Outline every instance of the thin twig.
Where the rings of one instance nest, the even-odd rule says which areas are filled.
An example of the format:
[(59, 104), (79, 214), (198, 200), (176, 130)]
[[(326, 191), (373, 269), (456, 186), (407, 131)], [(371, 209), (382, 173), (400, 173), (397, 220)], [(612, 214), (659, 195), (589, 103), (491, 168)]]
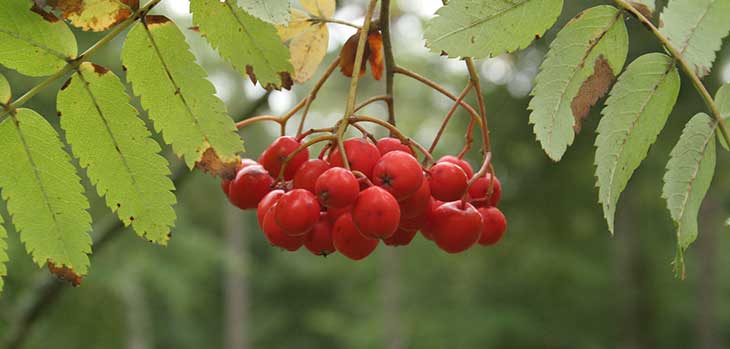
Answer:
[(297, 130), (297, 135), (300, 135), (304, 127), (305, 121), (308, 115), (309, 110), (312, 103), (316, 98), (319, 91), (327, 80), (328, 80), (334, 71), (339, 65), (340, 59), (338, 56), (327, 68), (323, 74), (310, 91), (305, 99), (306, 100), (303, 113)]
[(483, 95), (482, 94), (480, 79), (472, 58), (468, 57), (464, 59), (468, 69), (471, 80), (474, 86), (481, 119), (483, 128), (481, 128), (483, 141), (482, 148), (483, 153), (491, 152), (491, 146), (489, 134), (489, 130), (486, 113), (486, 108)]
[[(459, 106), (459, 104), (465, 97), (473, 86), (473, 82), (471, 80), (464, 89), (457, 98), (457, 99), (446, 115), (435, 137), (429, 150), (430, 153), (433, 153), (445, 129), (456, 110)], [(473, 120), (474, 119), (470, 120), (470, 124), (473, 124)]]
[(390, 98), (386, 100), (388, 111), (388, 122), (393, 125), (396, 125), (395, 109), (394, 102), (394, 77), (396, 64), (392, 48), (390, 28), (391, 17), (390, 12), (390, 0), (381, 0), (380, 23), (383, 40), (384, 57), (384, 61), (386, 72), (386, 95)]
[(373, 117), (361, 115), (355, 115), (347, 119), (349, 123), (367, 122), (376, 124), (381, 126), (389, 130), (394, 137), (399, 139), (404, 144), (409, 146), (412, 150), (416, 149), (423, 154), (426, 159), (431, 163), (435, 162), (432, 156), (426, 148), (414, 140), (406, 136), (396, 127), (387, 122)]
[(385, 95), (382, 95), (378, 96), (374, 96), (367, 99), (359, 104), (355, 107), (353, 112), (355, 113), (357, 112), (366, 106), (375, 102), (379, 101), (383, 101), (387, 103), (392, 98), (389, 96)]
[(310, 17), (308, 21), (316, 24), (319, 23), (330, 23), (343, 25), (351, 27), (357, 29), (361, 29), (361, 26), (345, 21), (333, 18), (327, 18), (314, 16)]

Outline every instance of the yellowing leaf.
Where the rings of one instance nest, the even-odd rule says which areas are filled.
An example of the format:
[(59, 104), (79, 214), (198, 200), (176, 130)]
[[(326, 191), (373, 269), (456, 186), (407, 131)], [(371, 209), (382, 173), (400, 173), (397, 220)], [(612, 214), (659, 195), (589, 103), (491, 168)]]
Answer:
[(291, 62), (294, 67), (294, 82), (301, 83), (307, 81), (313, 76), (325, 56), (327, 51), (329, 34), (326, 25), (319, 24), (314, 30), (310, 30), (294, 38), (291, 42), (289, 47), (291, 56)]
[(59, 10), (63, 11), (63, 17), (71, 21), (73, 25), (87, 31), (104, 31), (130, 17), (139, 7), (139, 0), (51, 0), (48, 4)]
[(335, 0), (300, 0), (300, 4), (310, 13), (316, 16), (328, 18), (333, 16), (335, 12), (336, 6)]
[(287, 42), (295, 37), (304, 33), (315, 29), (315, 25), (309, 21), (310, 18), (305, 12), (294, 9), (292, 9), (291, 17), (291, 21), (286, 25), (280, 25), (276, 26), (278, 34), (283, 42)]

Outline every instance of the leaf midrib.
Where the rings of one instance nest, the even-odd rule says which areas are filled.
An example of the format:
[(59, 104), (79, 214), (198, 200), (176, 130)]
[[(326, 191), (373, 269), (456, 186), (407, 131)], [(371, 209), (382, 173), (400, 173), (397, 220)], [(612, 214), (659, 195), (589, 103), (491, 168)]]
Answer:
[(446, 38), (446, 37), (454, 35), (460, 32), (468, 30), (481, 25), (495, 18), (533, 1), (534, 0), (524, 0), (523, 2), (517, 3), (512, 6), (505, 8), (485, 18), (481, 19), (466, 26), (458, 28), (450, 32), (445, 33), (438, 37), (432, 40), (433, 43), (440, 41)]
[(0, 32), (15, 38), (16, 39), (24, 41), (32, 46), (39, 48), (56, 57), (65, 62), (69, 58), (62, 53), (50, 48), (31, 39), (18, 33), (13, 32), (0, 28)]

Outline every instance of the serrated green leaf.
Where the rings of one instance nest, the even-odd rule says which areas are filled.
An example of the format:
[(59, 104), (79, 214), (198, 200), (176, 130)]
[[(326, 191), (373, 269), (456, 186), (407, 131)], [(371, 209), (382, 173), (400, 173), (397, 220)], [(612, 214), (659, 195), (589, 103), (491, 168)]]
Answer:
[(655, 0), (629, 0), (629, 3), (646, 17), (649, 18), (653, 17), (655, 9)]
[(172, 192), (174, 186), (169, 177), (168, 162), (159, 154), (160, 149), (134, 108), (130, 104), (124, 86), (116, 75), (102, 67), (83, 62), (78, 71), (58, 94), (57, 102), (62, 126), (66, 133), (66, 139), (91, 181), (95, 185), (100, 196), (105, 196), (107, 205), (116, 212), (125, 225), (132, 225), (138, 235), (156, 243), (165, 244), (169, 238), (170, 227), (174, 225), (175, 213), (172, 207), (176, 200)]
[(680, 85), (680, 79), (672, 58), (660, 53), (650, 53), (640, 57), (630, 64), (612, 89), (602, 112), (603, 116), (597, 129), (598, 136), (595, 142), (597, 148), (595, 158), (597, 185), (599, 189), (599, 201), (602, 205), (609, 229), (613, 234), (615, 208), (619, 197), (635, 170), (646, 156), (649, 148), (655, 141), (659, 133), (663, 128), (677, 98)]
[(587, 116), (591, 106), (606, 93), (624, 65), (628, 50), (628, 36), (621, 11), (611, 6), (598, 6), (580, 13), (563, 28), (551, 44), (546, 58), (541, 66), (541, 70), (535, 79), (536, 83), (529, 106), (531, 112), (530, 121), (537, 139), (549, 157), (556, 161), (560, 160), (568, 146), (572, 144), (583, 118)]
[[(724, 84), (718, 91), (715, 96), (715, 102), (726, 125), (727, 128), (727, 124), (730, 120), (730, 84)], [(730, 150), (723, 137), (719, 135), (720, 144), (722, 145), (725, 150)]]
[(257, 81), (266, 88), (290, 88), (292, 83), (291, 76), (294, 68), (289, 61), (289, 52), (280, 40), (274, 26), (248, 14), (232, 0), (190, 0), (190, 10), (193, 14), (193, 22), (208, 41), (220, 54), (223, 58), (230, 62), (239, 73), (249, 76), (253, 81)]
[(671, 0), (661, 15), (661, 25), (660, 32), (671, 41), (692, 66), (695, 73), (701, 77), (708, 75), (715, 59), (715, 53), (722, 47), (722, 39), (727, 36), (730, 31), (730, 0)]
[(89, 234), (91, 218), (87, 211), (89, 204), (75, 169), (56, 132), (45, 119), (30, 109), (18, 109), (16, 114), (0, 123), (0, 169), (0, 187), (13, 223), (28, 251), (39, 266), (44, 266), (48, 263), (67, 267), (80, 276), (87, 273), (89, 261), (87, 254), (91, 253), (91, 239)]
[(706, 114), (698, 113), (686, 125), (680, 138), (670, 154), (670, 159), (667, 165), (667, 171), (663, 178), (664, 182), (662, 197), (666, 199), (668, 208), (677, 228), (678, 251), (674, 266), (679, 270), (683, 270), (682, 254), (696, 238), (698, 234), (698, 227), (697, 216), (703, 200), (709, 188), (715, 171), (716, 155), (714, 134), (716, 126), (715, 121)]
[(239, 2), (248, 13), (264, 21), (274, 24), (284, 24), (288, 22), (290, 18), (290, 0), (243, 0)]
[(545, 31), (554, 24), (561, 12), (563, 4), (563, 0), (452, 0), (436, 12), (437, 16), (428, 23), (425, 32), (426, 46), (436, 53), (446, 52), (449, 57), (473, 57), (478, 58), (498, 56), (503, 53), (508, 53), (527, 46), (537, 37), (541, 37)]
[(0, 64), (29, 76), (44, 76), (53, 74), (65, 66), (68, 60), (77, 56), (77, 43), (73, 34), (65, 23), (52, 15), (42, 12), (43, 16), (37, 12), (32, 11), (33, 1), (27, 0), (1, 0), (0, 5)]
[(6, 78), (1, 74), (0, 75), (0, 106), (1, 104), (5, 104), (7, 105), (10, 101), (12, 96), (11, 89), (11, 88)]
[(217, 176), (226, 169), (233, 173), (238, 162), (238, 153), (243, 151), (243, 144), (234, 122), (226, 113), (226, 108), (223, 102), (215, 96), (215, 88), (207, 79), (205, 70), (196, 63), (183, 34), (173, 22), (163, 16), (148, 16), (145, 24), (139, 23), (129, 33), (122, 52), (122, 60), (127, 70), (127, 79), (132, 83), (135, 94), (141, 96), (141, 104), (148, 111), (157, 131), (162, 133), (166, 142), (170, 144), (177, 155), (183, 157), (191, 169), (200, 161), (206, 152), (214, 151), (219, 160), (217, 164), (208, 170)]
[(7, 275), (7, 269), (5, 264), (9, 259), (7, 252), (7, 244), (6, 240), (7, 236), (7, 233), (3, 225), (5, 223), (1, 215), (0, 218), (0, 293), (2, 292), (4, 284), (3, 278)]

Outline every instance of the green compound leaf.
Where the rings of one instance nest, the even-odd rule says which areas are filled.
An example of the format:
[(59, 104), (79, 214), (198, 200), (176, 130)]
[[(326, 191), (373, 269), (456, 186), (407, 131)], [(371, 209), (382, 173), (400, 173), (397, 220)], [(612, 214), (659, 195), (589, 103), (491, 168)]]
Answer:
[(727, 36), (730, 31), (730, 0), (671, 0), (661, 16), (662, 26), (660, 30), (677, 48), (692, 66), (695, 73), (700, 77), (704, 77), (710, 73), (715, 57), (715, 53), (722, 47), (722, 39)]
[(0, 123), (0, 166), (0, 186), (14, 225), (33, 260), (40, 266), (48, 264), (66, 268), (77, 275), (87, 274), (89, 263), (88, 255), (91, 251), (91, 239), (89, 234), (91, 218), (87, 211), (89, 204), (75, 169), (56, 132), (46, 120), (34, 111), (27, 109), (18, 109), (17, 114)]
[(649, 148), (655, 141), (659, 133), (663, 128), (677, 98), (680, 85), (680, 79), (672, 58), (660, 53), (650, 53), (638, 58), (628, 66), (613, 88), (602, 112), (603, 116), (597, 129), (598, 135), (595, 143), (597, 148), (595, 158), (597, 185), (599, 189), (599, 201), (603, 206), (604, 213), (610, 232), (614, 232), (614, 217), (616, 204), (621, 193), (625, 188), (632, 174), (646, 156)]
[(63, 128), (66, 132), (66, 139), (91, 181), (95, 185), (100, 196), (105, 196), (107, 205), (116, 212), (126, 226), (132, 225), (137, 234), (151, 241), (165, 245), (171, 228), (175, 220), (175, 213), (172, 207), (176, 200), (172, 192), (174, 185), (168, 177), (167, 161), (159, 154), (160, 146), (150, 138), (150, 133), (129, 102), (124, 86), (116, 75), (104, 68), (90, 63), (83, 63), (78, 71), (58, 94), (57, 102)]
[(0, 75), (0, 105), (5, 104), (5, 105), (9, 104), (10, 101), (12, 96), (11, 89), (11, 88), (6, 78), (1, 74)]
[[(715, 96), (715, 102), (725, 123), (726, 128), (728, 127), (727, 124), (730, 120), (730, 84), (724, 84), (718, 91)], [(724, 139), (720, 133), (718, 137), (722, 146), (726, 150), (730, 150)]]
[(628, 50), (628, 36), (621, 11), (611, 6), (598, 6), (580, 13), (563, 28), (552, 43), (546, 58), (536, 79), (536, 84), (531, 94), (534, 96), (529, 105), (531, 111), (530, 123), (534, 125), (534, 133), (548, 156), (555, 161), (560, 160), (568, 147), (573, 141), (590, 109), (599, 99), (605, 95), (618, 74), (624, 66)]
[(716, 157), (715, 134), (716, 122), (706, 114), (700, 112), (687, 123), (679, 140), (671, 152), (664, 180), (662, 196), (667, 202), (667, 206), (677, 228), (678, 249), (675, 261), (675, 269), (679, 275), (684, 275), (683, 253), (698, 236), (698, 225), (697, 216), (703, 200), (710, 186), (715, 171)]
[(283, 24), (288, 23), (290, 16), (290, 0), (243, 0), (239, 2), (248, 13), (264, 21), (274, 24)]
[(7, 252), (7, 244), (6, 239), (7, 237), (7, 233), (3, 225), (4, 223), (2, 216), (0, 216), (0, 293), (2, 292), (4, 284), (3, 277), (7, 275), (7, 269), (5, 264), (9, 259)]
[(0, 64), (29, 76), (44, 76), (53, 74), (65, 66), (68, 59), (76, 57), (77, 51), (77, 44), (74, 35), (65, 23), (54, 16), (34, 7), (31, 0), (1, 0), (0, 5)]
[(264, 88), (289, 89), (292, 84), (291, 75), (293, 71), (293, 67), (289, 61), (289, 52), (280, 39), (274, 26), (248, 14), (232, 0), (190, 0), (190, 10), (193, 14), (193, 22), (208, 41), (220, 54), (223, 58), (230, 62), (239, 73), (249, 76), (254, 82), (259, 81)]
[(133, 85), (135, 94), (141, 96), (142, 106), (148, 111), (157, 131), (162, 133), (166, 142), (170, 144), (177, 155), (183, 157), (190, 168), (198, 164), (213, 175), (234, 175), (239, 153), (243, 151), (243, 144), (232, 119), (227, 116), (224, 103), (215, 96), (215, 88), (206, 78), (206, 71), (196, 63), (183, 34), (173, 22), (163, 16), (147, 16), (145, 24), (137, 24), (129, 33), (123, 49), (122, 59), (127, 71), (127, 78)]
[(503, 53), (508, 53), (527, 46), (537, 37), (541, 37), (545, 31), (554, 24), (561, 12), (563, 4), (563, 0), (451, 0), (447, 5), (441, 8), (436, 12), (437, 16), (428, 23), (425, 32), (426, 46), (436, 53), (446, 52), (449, 57), (473, 57), (478, 58), (498, 56)]

